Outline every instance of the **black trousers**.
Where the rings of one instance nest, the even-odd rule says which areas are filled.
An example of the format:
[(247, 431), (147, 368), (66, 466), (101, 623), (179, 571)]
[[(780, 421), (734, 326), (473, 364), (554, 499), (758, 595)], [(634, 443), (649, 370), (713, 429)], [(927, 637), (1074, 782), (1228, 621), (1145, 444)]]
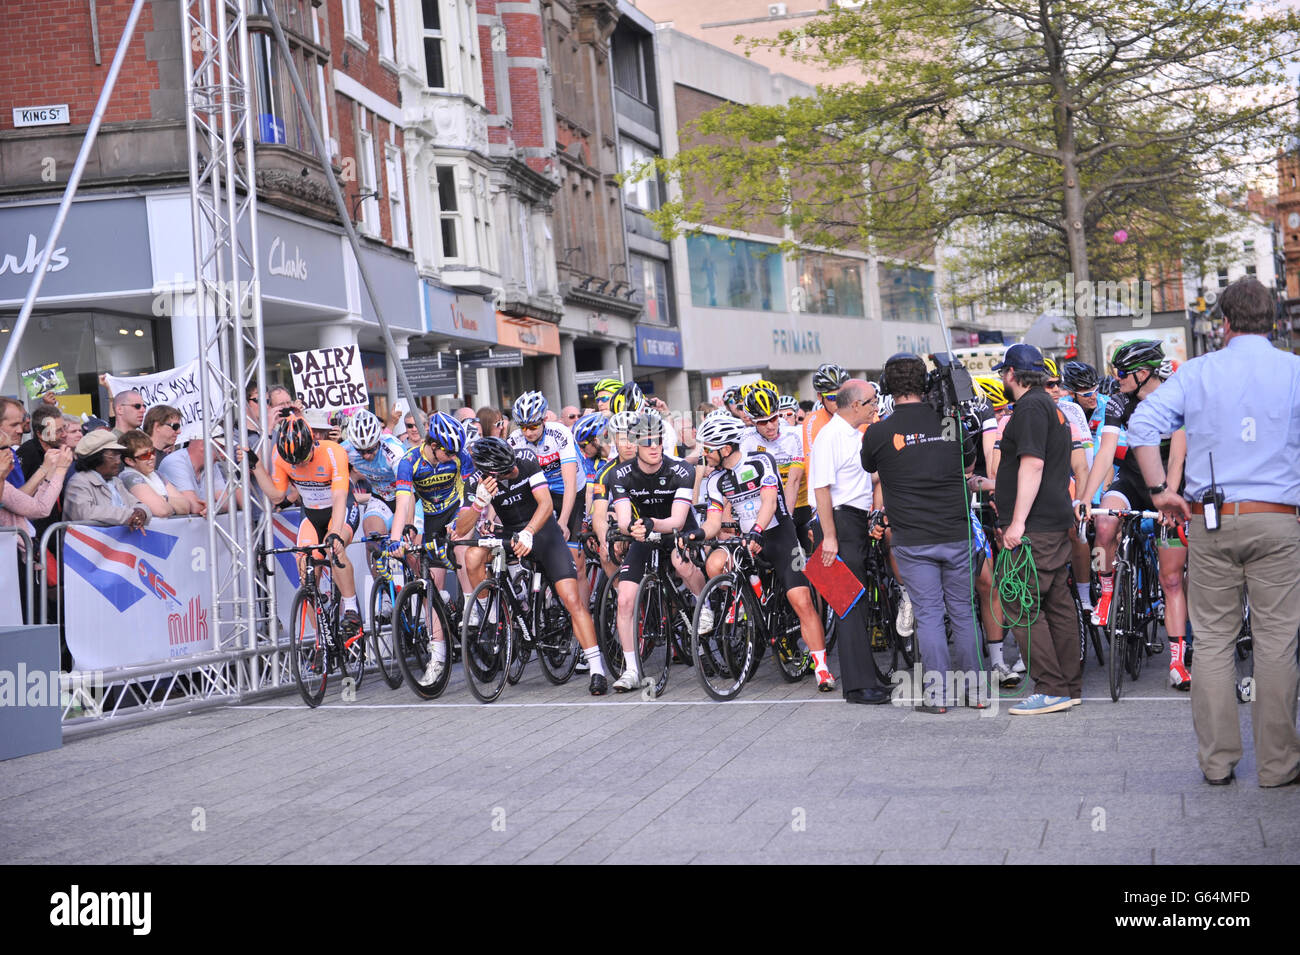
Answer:
[[(881, 687), (872, 656), (870, 638), (867, 628), (865, 599), (860, 599), (838, 625), (839, 634), (836, 646), (839, 655), (840, 685), (843, 692)], [(866, 558), (869, 542), (870, 515), (866, 512), (855, 508), (840, 507), (833, 509), (839, 554), (860, 582), (866, 580)]]

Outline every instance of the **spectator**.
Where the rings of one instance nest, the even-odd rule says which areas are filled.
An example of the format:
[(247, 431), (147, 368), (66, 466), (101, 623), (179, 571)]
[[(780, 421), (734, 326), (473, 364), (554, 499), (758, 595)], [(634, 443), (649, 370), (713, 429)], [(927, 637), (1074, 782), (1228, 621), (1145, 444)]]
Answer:
[(112, 430), (110, 424), (103, 419), (91, 416), (85, 419), (81, 424), (80, 429), (83, 436), (97, 430)]
[(403, 430), (399, 436), (407, 450), (421, 446), (422, 439), (415, 414), (408, 411), (403, 418)]
[(60, 446), (63, 415), (61, 409), (54, 405), (40, 404), (32, 414), (32, 437), (21, 444), (18, 450), (18, 460), (24, 475), (33, 475), (39, 468), (48, 450)]
[(115, 440), (111, 432), (97, 430), (81, 438), (75, 451), (77, 472), (68, 483), (64, 506), (65, 519), (73, 521), (83, 521), (125, 526), (132, 530), (139, 529), (148, 523), (150, 516), (147, 507), (137, 502), (130, 504), (124, 503), (135, 499), (123, 491), (116, 479), (122, 468), (121, 452), (126, 449)]
[[(837, 411), (820, 430), (812, 450), (809, 486), (812, 490), (822, 531), (822, 562), (830, 567), (838, 554), (860, 581), (867, 579), (865, 566), (873, 498), (872, 479), (861, 467), (862, 434), (856, 429), (874, 419), (877, 400), (874, 386), (857, 378), (839, 383)], [(891, 692), (880, 685), (871, 651), (870, 635), (867, 631), (862, 600), (858, 600), (840, 621), (838, 646), (842, 692), (847, 703), (880, 704), (890, 702)]]
[[(158, 469), (159, 475), (189, 501), (189, 513), (205, 516), (208, 509), (208, 503), (205, 496), (205, 482), (203, 476), (205, 465), (205, 447), (203, 438), (195, 438), (185, 444), (183, 450), (169, 455)], [(219, 467), (213, 472), (213, 490), (221, 507), (225, 502), (226, 483)]]
[[(1254, 698), (1251, 711), (1259, 786), (1272, 787), (1300, 783), (1300, 737), (1297, 733), (1297, 629), (1300, 625), (1300, 445), (1300, 358), (1273, 347), (1268, 340), (1274, 317), (1273, 295), (1255, 279), (1247, 276), (1227, 286), (1219, 299), (1224, 318), (1224, 346), (1219, 351), (1190, 360), (1136, 408), (1127, 430), (1130, 453), (1136, 455), (1155, 506), (1177, 520), (1191, 519), (1188, 534), (1188, 599), (1196, 640), (1191, 700), (1199, 763), (1207, 784), (1230, 784), (1243, 751), (1235, 689), (1234, 646), (1242, 621), (1243, 586), (1248, 582), (1254, 646)], [(1159, 449), (1162, 434), (1186, 426), (1185, 499), (1167, 485)], [(1223, 494), (1219, 530), (1210, 531), (1205, 522), (1205, 496), (1216, 488)]]
[(582, 413), (578, 407), (571, 405), (563, 406), (559, 419), (560, 423), (571, 430)]
[(157, 453), (149, 436), (142, 430), (128, 431), (122, 438), (124, 467), (119, 478), (124, 488), (149, 509), (154, 517), (165, 517), (190, 513), (189, 500), (157, 472)]
[(155, 468), (159, 467), (166, 456), (176, 449), (177, 438), (182, 425), (181, 412), (172, 406), (162, 404), (152, 406), (143, 419), (142, 430), (150, 439), (156, 454), (154, 462)]
[[(31, 537), (39, 533), (29, 521), (45, 519), (41, 529), (48, 525), (51, 512), (58, 507), (59, 498), (63, 491), (64, 478), (72, 463), (72, 455), (64, 449), (54, 446), (44, 449), (39, 465), (32, 471), (31, 479), (22, 482), (31, 487), (30, 492), (9, 482), (8, 477), (18, 467), (16, 454), (0, 452), (0, 499), (0, 527), (22, 527)], [(14, 398), (0, 398), (0, 439), (10, 446), (20, 438), (24, 409)]]
[(61, 446), (73, 451), (83, 434), (81, 430), (82, 422), (73, 415), (64, 414), (62, 418), (61, 437)]
[(1015, 344), (992, 370), (1001, 373), (1003, 385), (1015, 406), (1000, 440), (1000, 457), (995, 479), (995, 500), (1003, 547), (1011, 551), (1023, 544), (1026, 533), (1031, 535), (1030, 557), (1038, 581), (1039, 605), (1030, 626), (1014, 628), (1020, 647), (1029, 646), (1030, 674), (1035, 683), (1035, 692), (1008, 711), (1014, 715), (1035, 715), (1067, 710), (1081, 699), (1082, 668), (1079, 653), (1079, 631), (1073, 601), (1067, 585), (1071, 551), (1068, 533), (1073, 517), (1069, 492), (1071, 436), (1067, 420), (1043, 387), (1049, 378), (1040, 350), (1031, 345)]
[[(970, 591), (973, 574), (969, 505), (964, 482), (962, 446), (937, 412), (923, 400), (928, 370), (920, 356), (902, 352), (886, 362), (882, 381), (895, 406), (889, 418), (871, 425), (863, 439), (861, 458), (863, 470), (878, 473), (885, 508), (892, 528), (892, 548), (901, 584), (913, 595), (916, 635), (926, 680), (921, 710), (940, 713), (964, 700), (947, 698), (951, 658), (945, 630), (945, 611), (951, 621), (956, 670), (964, 675), (982, 671)], [(980, 706), (979, 691), (985, 685), (982, 678), (965, 688), (966, 705)], [(931, 673), (939, 674), (941, 683), (934, 688)], [(973, 461), (973, 441), (968, 453)]]
[(463, 407), (456, 410), (454, 414), (454, 417), (456, 421), (463, 424), (467, 420), (476, 416), (474, 409), (467, 407)]
[(132, 388), (113, 397), (114, 428), (114, 435), (119, 438), (126, 431), (139, 428), (142, 423), (146, 407), (140, 392)]
[(493, 408), (485, 406), (478, 409), (477, 413), (481, 427), (483, 437), (499, 437), (504, 439), (509, 434), (504, 430), (507, 423), (499, 411)]

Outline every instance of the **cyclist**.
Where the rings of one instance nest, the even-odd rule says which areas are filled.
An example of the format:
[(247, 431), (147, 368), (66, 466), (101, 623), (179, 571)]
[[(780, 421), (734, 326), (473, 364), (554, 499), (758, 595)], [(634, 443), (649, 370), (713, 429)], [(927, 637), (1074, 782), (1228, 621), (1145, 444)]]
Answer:
[(348, 439), (342, 445), (353, 471), (368, 482), (373, 496), (393, 508), (396, 498), (397, 467), (407, 450), (397, 438), (390, 434), (384, 434), (380, 420), (368, 410), (361, 410), (348, 421)]
[(797, 401), (794, 397), (786, 395), (780, 395), (778, 403), (778, 407), (779, 413), (783, 420), (784, 425), (794, 429), (798, 435), (798, 421), (799, 405)]
[(745, 408), (755, 425), (748, 430), (742, 440), (742, 450), (747, 454), (753, 452), (766, 452), (776, 460), (783, 488), (786, 508), (794, 520), (800, 545), (805, 547), (812, 508), (808, 505), (805, 475), (806, 469), (801, 437), (797, 431), (782, 424), (778, 409), (779, 399), (775, 392), (763, 387), (751, 389), (745, 399)]
[[(553, 498), (537, 456), (530, 449), (516, 449), (502, 439), (486, 437), (476, 442), (473, 449), (473, 463), (481, 477), (471, 505), (462, 509), (457, 518), (456, 529), (458, 536), (466, 536), (489, 508), (502, 527), (502, 534), (516, 557), (530, 556), (551, 582), (557, 595), (570, 615), (574, 632), (591, 671), (589, 693), (602, 696), (609, 690), (603, 659), (596, 640), (594, 624), (585, 600), (580, 595), (575, 565), (560, 526), (554, 519)], [(482, 561), (471, 564), (467, 561), (471, 590), (486, 578), (486, 566)]]
[[(692, 539), (712, 539), (718, 537), (725, 510), (729, 507), (753, 556), (761, 555), (772, 565), (785, 588), (787, 601), (800, 619), (801, 635), (813, 658), (819, 691), (830, 692), (836, 684), (827, 666), (823, 627), (804, 573), (793, 568), (796, 555), (803, 556), (796, 540), (795, 528), (784, 501), (777, 462), (768, 452), (745, 452), (742, 447), (745, 425), (738, 419), (714, 415), (701, 423), (696, 440), (702, 445), (706, 462), (715, 469), (708, 481), (709, 506), (704, 527), (692, 533)], [(708, 578), (726, 572), (729, 554), (721, 547), (710, 554), (705, 566)]]
[(721, 399), (723, 408), (733, 417), (740, 418), (743, 410), (741, 388), (738, 386), (730, 386), (723, 393)]
[(617, 465), (635, 458), (637, 447), (628, 433), (629, 424), (636, 415), (631, 412), (623, 412), (608, 419), (606, 432), (614, 446), (615, 454), (602, 466), (592, 490), (592, 503), (591, 526), (598, 539), (602, 565), (607, 577), (612, 580), (616, 577), (625, 545), (621, 543), (610, 546), (607, 533), (614, 516), (609, 511), (612, 475)]
[[(309, 409), (306, 419), (287, 409), (280, 414), (287, 419), (277, 435), (272, 463), (273, 475), (268, 474), (262, 460), (257, 460), (253, 468), (254, 478), (272, 505), (282, 503), (292, 485), (301, 500), (303, 514), (296, 540), (296, 547), (314, 546), (334, 539), (332, 546), (335, 563), (331, 574), (341, 597), (343, 638), (348, 647), (361, 637), (362, 623), (357, 600), (354, 571), (345, 551), (360, 523), (360, 512), (350, 491), (347, 457), (341, 446), (322, 437), (331, 429), (326, 413)], [(305, 555), (299, 555), (297, 559), (300, 577), (305, 570)]]
[(608, 421), (607, 417), (599, 412), (592, 412), (578, 419), (573, 428), (574, 439), (580, 454), (579, 461), (583, 468), (586, 484), (585, 510), (590, 515), (591, 499), (594, 484), (609, 455), (609, 449), (604, 439)]
[(609, 406), (613, 397), (623, 386), (623, 382), (615, 378), (604, 378), (596, 383), (593, 390), (593, 396), (598, 411), (605, 414), (611, 413)]
[[(663, 453), (663, 424), (661, 416), (655, 410), (637, 414), (628, 425), (628, 435), (636, 447), (635, 459), (617, 464), (610, 476), (611, 502), (620, 531), (636, 538), (628, 547), (618, 572), (618, 631), (626, 662), (624, 673), (614, 685), (616, 692), (626, 692), (641, 686), (633, 622), (637, 587), (645, 575), (647, 559), (654, 545), (645, 542), (646, 533), (688, 530), (696, 526), (691, 506), (695, 477), (695, 467)], [(671, 563), (676, 573), (696, 597), (702, 591), (705, 581), (699, 569), (683, 557), (679, 549), (671, 548)]]
[[(1116, 458), (1119, 463), (1118, 475), (1101, 500), (1103, 507), (1119, 509), (1154, 510), (1151, 497), (1134, 456), (1119, 450), (1119, 439), (1138, 403), (1154, 391), (1172, 374), (1172, 366), (1159, 340), (1135, 339), (1124, 342), (1115, 351), (1111, 360), (1119, 381), (1120, 392), (1107, 400), (1101, 438), (1085, 491), (1075, 505), (1083, 517), (1090, 512), (1094, 492), (1100, 489)], [(1170, 642), (1170, 685), (1179, 690), (1190, 690), (1190, 677), (1185, 664), (1187, 611), (1183, 579), (1187, 556), (1185, 545), (1177, 535), (1162, 534), (1159, 543), (1160, 582), (1164, 596), (1165, 626)], [(1114, 584), (1113, 566), (1119, 523), (1116, 518), (1099, 516), (1095, 519), (1097, 547), (1101, 548), (1101, 597), (1091, 616), (1094, 624), (1107, 625)], [(1186, 432), (1182, 428), (1160, 442), (1169, 485), (1181, 488), (1186, 452)]]

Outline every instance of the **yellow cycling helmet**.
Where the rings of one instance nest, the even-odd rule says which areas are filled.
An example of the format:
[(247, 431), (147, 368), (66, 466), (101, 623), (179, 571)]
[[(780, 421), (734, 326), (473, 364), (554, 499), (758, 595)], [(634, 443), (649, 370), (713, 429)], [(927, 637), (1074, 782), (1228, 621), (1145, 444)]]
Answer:
[(1054, 359), (1044, 356), (1043, 363), (1047, 370), (1049, 379), (1059, 379), (1060, 377), (1058, 367)]
[(779, 412), (779, 396), (776, 390), (759, 385), (752, 388), (744, 398), (743, 405), (745, 412), (752, 418), (756, 420), (770, 419)]
[(605, 378), (596, 382), (593, 391), (593, 395), (596, 400), (606, 399), (610, 398), (623, 387), (623, 382), (614, 378)]
[(743, 385), (741, 389), (741, 395), (742, 399), (748, 397), (749, 394), (756, 389), (764, 389), (779, 395), (779, 388), (772, 382), (764, 379), (760, 379), (753, 382)]
[(994, 409), (1002, 407), (1009, 403), (1008, 396), (1001, 380), (995, 376), (989, 375), (979, 375), (974, 377), (974, 381)]

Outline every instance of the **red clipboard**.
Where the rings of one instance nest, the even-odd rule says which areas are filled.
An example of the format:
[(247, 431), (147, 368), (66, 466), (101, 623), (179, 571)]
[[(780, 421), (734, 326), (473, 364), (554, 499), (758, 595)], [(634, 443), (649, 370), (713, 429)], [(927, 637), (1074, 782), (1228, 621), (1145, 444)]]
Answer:
[(842, 618), (853, 608), (864, 592), (865, 588), (845, 562), (837, 555), (833, 563), (828, 567), (823, 564), (822, 555), (822, 546), (820, 542), (802, 570), (810, 582), (835, 611), (838, 617)]

